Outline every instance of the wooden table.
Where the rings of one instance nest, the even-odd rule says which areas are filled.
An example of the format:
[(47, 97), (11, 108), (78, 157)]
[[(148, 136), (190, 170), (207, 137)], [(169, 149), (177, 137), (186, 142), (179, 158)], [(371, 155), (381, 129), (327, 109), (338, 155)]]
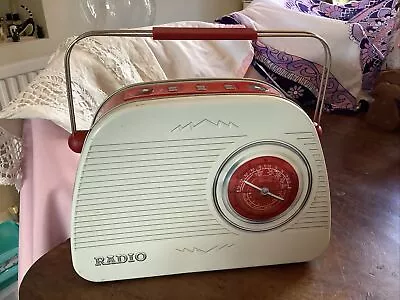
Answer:
[(57, 300), (68, 299), (74, 300), (83, 299), (191, 299), (297, 299), (399, 299), (400, 291), (400, 261), (399, 257), (400, 231), (400, 216), (399, 212), (400, 194), (400, 134), (384, 132), (366, 124), (361, 117), (325, 115), (323, 144), (330, 176), (333, 215), (331, 243), (329, 247), (321, 257), (309, 263), (193, 274), (99, 284), (90, 283), (80, 278), (72, 268), (69, 242), (67, 241), (44, 256), (32, 267), (23, 280), (20, 291), (20, 300), (51, 299)]

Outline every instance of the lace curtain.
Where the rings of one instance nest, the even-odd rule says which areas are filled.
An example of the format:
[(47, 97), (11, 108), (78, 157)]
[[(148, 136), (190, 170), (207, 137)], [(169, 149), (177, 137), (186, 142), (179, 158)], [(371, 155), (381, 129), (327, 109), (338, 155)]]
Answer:
[(0, 185), (14, 185), (19, 192), (21, 186), (22, 176), (21, 164), (22, 160), (22, 139), (15, 136), (8, 132), (4, 128), (0, 127)]

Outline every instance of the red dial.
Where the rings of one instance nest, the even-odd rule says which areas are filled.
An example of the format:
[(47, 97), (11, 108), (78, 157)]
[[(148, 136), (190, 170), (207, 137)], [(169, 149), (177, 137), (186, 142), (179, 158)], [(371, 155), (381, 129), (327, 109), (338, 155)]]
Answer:
[(260, 156), (244, 163), (237, 168), (233, 173), (229, 181), (228, 188), (228, 201), (235, 212), (242, 217), (254, 221), (268, 221), (278, 216), (286, 211), (293, 203), (296, 199), (299, 188), (299, 181), (297, 173), (290, 163), (280, 158), (272, 156)]

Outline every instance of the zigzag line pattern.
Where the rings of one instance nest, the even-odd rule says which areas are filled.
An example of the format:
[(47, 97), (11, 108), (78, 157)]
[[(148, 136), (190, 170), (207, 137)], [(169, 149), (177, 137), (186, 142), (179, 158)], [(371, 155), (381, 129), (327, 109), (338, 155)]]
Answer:
[(192, 130), (199, 126), (207, 124), (212, 125), (218, 128), (239, 128), (239, 126), (232, 122), (227, 122), (229, 123), (220, 120), (216, 122), (211, 121), (207, 119), (205, 119), (197, 123), (189, 122), (189, 123), (185, 125), (181, 125), (181, 124), (174, 128), (171, 132), (180, 131), (184, 131), (182, 130), (188, 129)]
[(194, 247), (190, 249), (189, 248), (177, 249), (176, 250), (180, 252), (186, 252), (193, 253), (197, 252), (204, 253), (204, 254), (209, 253), (213, 251), (219, 251), (225, 248), (229, 248), (235, 245), (233, 244), (226, 244), (221, 246), (219, 245), (215, 246), (209, 249), (202, 249), (195, 247)]

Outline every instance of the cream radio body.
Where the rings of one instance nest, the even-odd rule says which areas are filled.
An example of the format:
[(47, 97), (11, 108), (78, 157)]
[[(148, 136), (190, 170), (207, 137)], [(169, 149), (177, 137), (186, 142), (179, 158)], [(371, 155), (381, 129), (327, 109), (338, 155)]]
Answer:
[(234, 81), (225, 86), (227, 92), (217, 94), (205, 91), (209, 88), (207, 82), (195, 82), (198, 93), (174, 94), (180, 88), (172, 83), (166, 83), (165, 91), (173, 94), (167, 97), (153, 97), (154, 88), (139, 88), (148, 98), (144, 100), (126, 101), (137, 90), (129, 87), (117, 92), (102, 108), (86, 138), (82, 151), (74, 188), (71, 236), (72, 261), (76, 272), (82, 277), (90, 281), (98, 282), (217, 270), (271, 265), (310, 261), (320, 255), (326, 248), (330, 240), (331, 210), (328, 177), (322, 148), (315, 125), (305, 112), (294, 103), (281, 97), (275, 92), (268, 92), (268, 86), (254, 81), (242, 81), (240, 85), (266, 91), (258, 93), (230, 91), (236, 88)]

